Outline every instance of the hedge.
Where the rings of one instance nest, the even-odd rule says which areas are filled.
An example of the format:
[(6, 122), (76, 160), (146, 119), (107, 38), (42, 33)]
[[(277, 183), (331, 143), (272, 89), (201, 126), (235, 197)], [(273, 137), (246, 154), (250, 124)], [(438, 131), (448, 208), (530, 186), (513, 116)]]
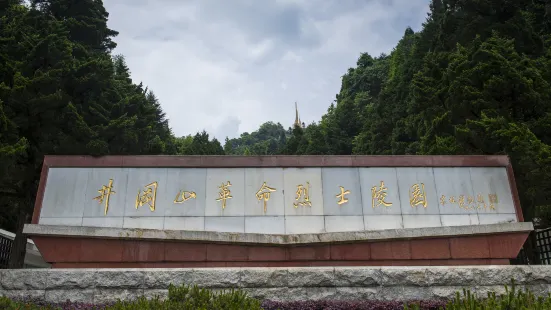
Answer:
[(193, 286), (169, 287), (168, 297), (165, 301), (158, 298), (150, 299), (143, 297), (133, 301), (120, 301), (110, 304), (97, 305), (84, 303), (73, 303), (69, 301), (59, 304), (51, 304), (26, 300), (12, 300), (5, 297), (0, 297), (0, 309), (13, 310), (70, 310), (74, 309), (91, 310), (142, 310), (146, 309), (177, 310), (369, 310), (489, 310), (538, 310), (551, 309), (551, 293), (546, 297), (537, 297), (527, 290), (517, 290), (514, 284), (510, 287), (505, 287), (506, 293), (500, 296), (490, 292), (485, 298), (479, 298), (468, 290), (457, 293), (453, 300), (447, 301), (421, 301), (404, 303), (395, 301), (301, 301), (291, 302), (259, 301), (238, 290), (233, 290), (216, 293), (210, 290)]

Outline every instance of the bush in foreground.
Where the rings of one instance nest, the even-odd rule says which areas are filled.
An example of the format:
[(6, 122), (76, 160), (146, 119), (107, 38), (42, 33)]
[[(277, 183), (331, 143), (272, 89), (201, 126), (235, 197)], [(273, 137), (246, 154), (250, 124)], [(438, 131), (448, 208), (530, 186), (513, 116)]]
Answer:
[(405, 309), (434, 310), (444, 309), (446, 302), (440, 301), (429, 301), (411, 302), (405, 305), (403, 302), (393, 301), (372, 301), (369, 300), (365, 301), (306, 301), (284, 302), (265, 301), (262, 305), (263, 310), (401, 310)]
[(213, 291), (195, 286), (185, 286), (177, 287), (170, 285), (167, 300), (141, 298), (133, 301), (120, 301), (111, 304), (97, 305), (82, 303), (45, 304), (40, 302), (16, 301), (0, 296), (0, 309), (13, 310), (71, 310), (75, 309), (90, 310), (224, 310), (441, 310), (542, 310), (551, 309), (551, 293), (546, 297), (538, 297), (527, 290), (517, 290), (513, 282), (512, 288), (505, 287), (506, 293), (499, 296), (492, 292), (485, 298), (479, 298), (468, 290), (458, 292), (452, 301), (423, 301), (403, 303), (396, 301), (356, 301), (352, 302), (340, 301), (305, 301), (289, 302), (259, 301), (238, 290), (232, 290), (218, 293)]
[(457, 291), (455, 298), (446, 305), (446, 310), (517, 310), (546, 310), (551, 309), (551, 293), (546, 297), (536, 296), (528, 290), (517, 290), (513, 281), (511, 289), (505, 285), (506, 292), (505, 294), (498, 296), (494, 293), (489, 293), (485, 299), (480, 299), (468, 290), (464, 290), (462, 295)]

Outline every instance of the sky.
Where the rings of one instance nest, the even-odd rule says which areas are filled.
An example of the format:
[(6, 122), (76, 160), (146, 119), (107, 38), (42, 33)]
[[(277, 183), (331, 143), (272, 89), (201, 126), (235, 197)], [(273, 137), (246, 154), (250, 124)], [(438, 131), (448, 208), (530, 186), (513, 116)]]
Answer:
[(223, 142), (226, 137), (233, 138), (244, 132), (253, 132), (266, 121), (280, 122), (286, 129), (291, 126), (295, 117), (294, 105), (297, 101), (301, 120), (307, 124), (319, 121), (340, 90), (342, 76), (350, 67), (354, 67), (360, 54), (366, 52), (373, 56), (391, 52), (408, 26), (417, 32), (426, 18), (430, 0), (103, 0), (109, 15), (108, 27), (120, 33), (115, 39), (118, 45), (113, 54), (124, 54), (134, 83), (143, 82), (158, 98), (176, 137), (205, 131)]

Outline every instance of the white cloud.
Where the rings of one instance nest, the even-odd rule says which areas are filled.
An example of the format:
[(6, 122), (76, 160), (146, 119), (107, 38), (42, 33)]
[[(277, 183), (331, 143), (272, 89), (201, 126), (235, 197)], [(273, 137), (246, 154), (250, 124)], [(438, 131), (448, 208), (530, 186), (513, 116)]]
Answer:
[(308, 123), (319, 120), (340, 89), (340, 78), (356, 61), (362, 51), (376, 56), (393, 48), (408, 26), (418, 30), (428, 11), (428, 0), (278, 0), (274, 1), (240, 0), (225, 1), (211, 0), (108, 0), (103, 2), (110, 14), (109, 27), (120, 32), (116, 40), (118, 46), (114, 53), (124, 54), (135, 82), (142, 82), (156, 93), (176, 135), (194, 134), (204, 129), (223, 142), (225, 136), (233, 137), (244, 131), (254, 131), (265, 121), (281, 122), (286, 127), (291, 125), (294, 119), (294, 102), (298, 101), (301, 119)]

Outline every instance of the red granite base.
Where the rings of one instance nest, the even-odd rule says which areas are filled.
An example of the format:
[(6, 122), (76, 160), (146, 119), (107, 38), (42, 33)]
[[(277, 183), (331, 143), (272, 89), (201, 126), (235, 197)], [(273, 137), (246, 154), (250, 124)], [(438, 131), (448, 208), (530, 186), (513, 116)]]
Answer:
[(265, 246), (246, 244), (226, 244), (199, 242), (181, 242), (109, 239), (32, 236), (33, 240), (38, 247), (44, 259), (55, 268), (147, 268), (158, 267), (169, 268), (202, 267), (279, 267), (302, 266), (427, 266), (450, 265), (508, 265), (509, 260), (517, 256), (528, 235), (527, 231), (515, 233), (424, 239), (401, 240), (374, 242), (362, 242), (343, 244), (306, 245), (296, 246)]
[(217, 267), (312, 267), (335, 266), (441, 266), (464, 265), (509, 265), (509, 259), (466, 259), (456, 260), (451, 259), (447, 260), (390, 260), (368, 261), (293, 261), (271, 262), (169, 262), (144, 262), (140, 263), (134, 262), (106, 263), (53, 263), (52, 268), (194, 268)]

